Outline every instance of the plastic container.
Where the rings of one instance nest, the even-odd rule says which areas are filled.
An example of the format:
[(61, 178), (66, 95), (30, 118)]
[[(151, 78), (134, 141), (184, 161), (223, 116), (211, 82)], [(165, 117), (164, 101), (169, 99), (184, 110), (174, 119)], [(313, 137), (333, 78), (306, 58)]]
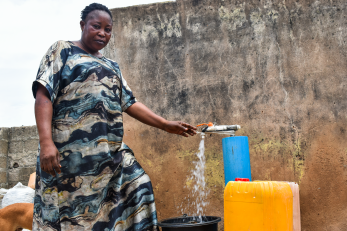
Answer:
[(199, 217), (191, 217), (184, 215), (181, 217), (177, 217), (163, 220), (158, 223), (158, 224), (162, 229), (162, 231), (218, 231), (218, 224), (221, 220), (221, 218), (220, 217), (210, 216), (202, 216), (202, 223), (199, 219)]
[(235, 181), (243, 181), (248, 182), (251, 181), (247, 178), (235, 178)]
[(251, 172), (250, 159), (249, 152), (248, 137), (244, 136), (237, 136), (233, 137), (222, 138), (223, 152), (224, 170), (225, 176), (225, 185), (230, 181), (235, 181), (235, 178), (248, 178), (251, 182)]
[(292, 191), (288, 183), (284, 182), (244, 182), (240, 181), (236, 182), (232, 181), (227, 184), (224, 193), (224, 231), (231, 231), (293, 231), (293, 196)]
[[(288, 184), (290, 187), (292, 191), (293, 197), (293, 231), (301, 231), (301, 221), (300, 206), (299, 185), (296, 183), (294, 182), (280, 181), (278, 182), (283, 182)], [(263, 181), (253, 181), (256, 182), (265, 182)]]
[(36, 176), (36, 172), (35, 172), (31, 174), (30, 175), (28, 183), (28, 187), (33, 188), (31, 189), (35, 189)]
[(294, 182), (288, 182), (288, 183), (291, 188), (293, 195), (293, 230), (296, 231), (301, 231), (301, 222), (300, 211), (299, 186)]

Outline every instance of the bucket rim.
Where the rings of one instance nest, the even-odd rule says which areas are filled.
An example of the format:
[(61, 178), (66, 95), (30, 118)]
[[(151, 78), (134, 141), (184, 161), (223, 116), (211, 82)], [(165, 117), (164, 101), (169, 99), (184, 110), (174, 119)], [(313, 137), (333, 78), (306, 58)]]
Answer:
[(178, 227), (193, 227), (209, 225), (217, 223), (221, 221), (221, 217), (213, 216), (202, 216), (205, 217), (212, 218), (212, 220), (206, 222), (200, 223), (196, 223), (192, 224), (188, 223), (164, 223), (166, 222), (175, 219), (189, 219), (189, 218), (193, 219), (197, 216), (181, 216), (179, 217), (174, 217), (166, 219), (159, 221), (157, 225), (161, 227), (169, 227), (173, 228)]

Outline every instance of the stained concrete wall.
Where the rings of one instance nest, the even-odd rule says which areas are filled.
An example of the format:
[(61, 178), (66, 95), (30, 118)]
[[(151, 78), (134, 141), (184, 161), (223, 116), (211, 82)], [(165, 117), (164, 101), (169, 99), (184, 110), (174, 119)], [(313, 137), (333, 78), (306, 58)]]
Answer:
[(10, 188), (20, 182), (24, 185), (27, 185), (29, 178), (30, 174), (36, 171), (36, 160), (38, 144), (38, 135), (37, 131), (36, 126), (32, 126), (25, 127), (0, 128), (0, 188)]
[[(347, 230), (347, 147), (346, 86), (347, 82), (346, 11), (346, 2), (341, 0), (304, 1), (300, 0), (251, 0), (247, 1), (225, 0), (179, 0), (175, 2), (137, 6), (111, 10), (114, 17), (113, 37), (105, 52), (107, 56), (119, 62), (122, 72), (138, 99), (160, 115), (171, 120), (183, 120), (193, 124), (212, 121), (221, 124), (241, 124), (242, 130), (237, 134), (249, 136), (253, 180), (270, 180), (295, 181), (300, 183), (302, 230)], [(135, 155), (152, 179), (159, 219), (195, 212), (187, 198), (195, 182), (189, 181), (200, 137), (186, 139), (151, 128), (125, 116), (125, 141), (135, 151)], [(223, 216), (223, 191), (224, 187), (221, 136), (215, 135), (206, 138), (206, 170), (207, 184), (210, 191), (206, 215)]]
[[(114, 35), (104, 54), (119, 62), (122, 72), (138, 99), (157, 113), (170, 120), (183, 120), (193, 124), (211, 121), (220, 124), (240, 124), (243, 128), (237, 134), (249, 136), (253, 180), (282, 180), (300, 182), (302, 230), (347, 230), (347, 153), (346, 110), (347, 106), (345, 94), (346, 84), (346, 3), (342, 1), (236, 1), (198, 0), (146, 5), (111, 10), (114, 16)], [(200, 140), (199, 136), (186, 139), (144, 125), (125, 115), (125, 141), (134, 151), (137, 158), (151, 178), (153, 184), (159, 219), (180, 215), (184, 213), (195, 213), (190, 190), (195, 183), (189, 179)], [(36, 127), (0, 128), (0, 187), (11, 187), (19, 181), (26, 183), (30, 173), (35, 171), (36, 154), (38, 139)], [(206, 214), (223, 217), (223, 196), (224, 182), (221, 137), (214, 135), (206, 138), (206, 179), (209, 192)]]
[(8, 186), (7, 166), (8, 150), (8, 142), (9, 138), (8, 136), (10, 128), (0, 128), (0, 188), (7, 188)]

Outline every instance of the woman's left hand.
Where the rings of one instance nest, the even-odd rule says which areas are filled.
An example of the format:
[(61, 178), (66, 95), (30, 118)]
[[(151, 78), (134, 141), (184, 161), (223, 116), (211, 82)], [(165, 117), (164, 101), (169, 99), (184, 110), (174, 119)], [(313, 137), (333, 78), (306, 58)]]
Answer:
[(179, 121), (168, 121), (160, 116), (157, 115), (149, 109), (143, 104), (139, 102), (136, 102), (127, 109), (126, 108), (126, 113), (133, 117), (134, 118), (146, 124), (166, 131), (170, 133), (181, 135), (186, 137), (190, 136), (188, 135), (194, 136), (196, 133), (197, 128), (189, 124)]
[(164, 127), (164, 130), (170, 133), (181, 135), (185, 137), (188, 137), (189, 135), (194, 136), (196, 133), (197, 128), (189, 124), (179, 121), (167, 121), (167, 122)]

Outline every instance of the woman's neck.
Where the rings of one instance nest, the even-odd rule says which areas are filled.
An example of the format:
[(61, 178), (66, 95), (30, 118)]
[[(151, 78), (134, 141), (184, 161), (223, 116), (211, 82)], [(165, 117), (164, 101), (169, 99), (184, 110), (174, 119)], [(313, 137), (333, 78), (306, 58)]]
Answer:
[(88, 53), (99, 58), (100, 58), (104, 56), (98, 51), (92, 51), (87, 48), (87, 46), (85, 46), (82, 40), (77, 40), (79, 41), (72, 41), (72, 43)]

